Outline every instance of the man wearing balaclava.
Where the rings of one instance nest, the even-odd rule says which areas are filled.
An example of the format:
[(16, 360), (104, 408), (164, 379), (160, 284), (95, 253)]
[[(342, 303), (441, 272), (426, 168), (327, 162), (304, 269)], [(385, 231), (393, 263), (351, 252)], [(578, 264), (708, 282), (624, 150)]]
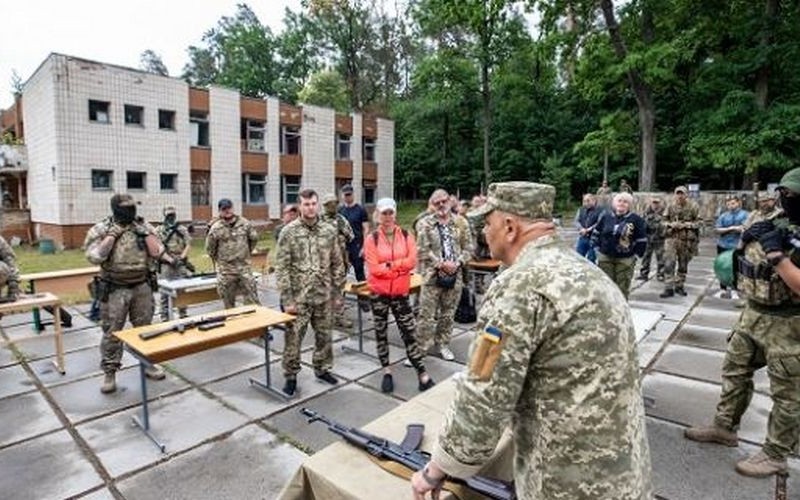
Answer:
[(784, 214), (769, 220), (757, 221), (741, 235), (743, 247), (738, 262), (738, 287), (747, 299), (747, 304), (729, 338), (722, 369), (722, 390), (713, 421), (710, 426), (689, 428), (684, 432), (687, 438), (696, 441), (715, 443), (733, 447), (738, 446), (738, 430), (743, 413), (747, 410), (753, 394), (753, 373), (766, 365), (772, 401), (765, 440), (760, 450), (735, 465), (738, 473), (752, 477), (764, 477), (788, 471), (787, 457), (796, 450), (800, 436), (800, 314), (800, 254), (796, 246), (800, 224), (800, 167), (784, 174), (777, 189)]
[[(163, 211), (164, 219), (162, 224), (158, 227), (157, 234), (167, 253), (173, 258), (186, 265), (189, 251), (191, 238), (188, 229), (177, 222), (177, 212), (175, 207), (170, 205), (165, 207)], [(173, 266), (161, 265), (159, 271), (159, 277), (166, 280), (188, 277), (192, 275), (185, 265)], [(170, 317), (168, 296), (162, 292), (160, 299), (160, 317), (162, 321), (167, 321)], [(187, 308), (184, 306), (179, 308), (179, 315), (182, 319), (187, 316)]]
[[(84, 244), (87, 259), (93, 264), (100, 266), (100, 305), (103, 336), (100, 346), (101, 354), (101, 367), (105, 374), (101, 392), (105, 394), (117, 391), (115, 373), (120, 369), (123, 350), (121, 341), (112, 334), (123, 329), (128, 318), (134, 327), (151, 324), (154, 311), (153, 293), (155, 289), (156, 277), (151, 272), (153, 261), (159, 261), (176, 266), (176, 260), (166, 254), (152, 226), (136, 217), (136, 204), (132, 196), (125, 194), (116, 194), (111, 197), (112, 216), (94, 225), (87, 234)], [(160, 380), (166, 378), (162, 369), (156, 365), (146, 368), (146, 374), (149, 378)]]

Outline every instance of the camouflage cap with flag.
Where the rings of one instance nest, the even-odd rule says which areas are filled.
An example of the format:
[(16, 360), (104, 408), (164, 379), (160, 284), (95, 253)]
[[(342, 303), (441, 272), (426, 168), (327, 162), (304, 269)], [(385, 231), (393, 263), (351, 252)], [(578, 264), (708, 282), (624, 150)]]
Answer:
[(800, 168), (796, 168), (787, 172), (782, 178), (779, 184), (778, 188), (784, 188), (796, 193), (800, 193)]
[(552, 219), (552, 214), (555, 195), (555, 188), (551, 185), (520, 181), (493, 183), (489, 185), (485, 204), (468, 213), (468, 217), (482, 218), (494, 210), (498, 210), (529, 219)]

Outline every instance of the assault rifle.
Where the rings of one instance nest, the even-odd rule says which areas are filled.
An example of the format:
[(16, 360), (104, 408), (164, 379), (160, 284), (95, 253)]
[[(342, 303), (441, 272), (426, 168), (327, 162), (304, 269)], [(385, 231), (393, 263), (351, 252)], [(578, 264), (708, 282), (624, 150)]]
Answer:
[[(340, 436), (349, 443), (378, 458), (389, 460), (400, 464), (414, 471), (422, 470), (430, 459), (430, 454), (418, 449), (421, 443), (424, 431), (424, 424), (408, 424), (407, 433), (401, 445), (355, 428), (349, 428), (307, 408), (302, 408), (301, 413), (308, 418), (309, 423), (319, 421), (327, 425), (330, 431)], [(446, 481), (461, 485), (488, 498), (500, 500), (513, 500), (517, 499), (513, 483), (481, 476), (473, 476), (466, 479), (462, 479), (448, 476)]]
[(140, 333), (139, 336), (142, 340), (148, 340), (168, 333), (175, 332), (183, 334), (186, 331), (195, 328), (204, 331), (224, 326), (227, 319), (229, 319), (254, 313), (256, 309), (252, 308), (240, 312), (207, 316), (202, 316), (196, 319), (189, 319), (168, 325), (161, 329)]

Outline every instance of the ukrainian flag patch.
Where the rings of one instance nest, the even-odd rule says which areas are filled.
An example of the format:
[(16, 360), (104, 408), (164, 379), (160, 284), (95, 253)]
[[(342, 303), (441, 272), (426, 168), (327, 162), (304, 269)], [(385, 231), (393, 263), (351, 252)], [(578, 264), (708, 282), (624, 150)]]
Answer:
[(490, 342), (497, 344), (502, 340), (502, 332), (497, 328), (493, 326), (489, 325), (484, 330), (481, 335), (482, 338)]

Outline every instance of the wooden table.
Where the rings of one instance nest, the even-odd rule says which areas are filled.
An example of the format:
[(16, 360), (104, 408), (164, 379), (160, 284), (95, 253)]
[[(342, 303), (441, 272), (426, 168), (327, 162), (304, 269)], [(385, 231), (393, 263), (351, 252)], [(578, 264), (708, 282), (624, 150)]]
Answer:
[[(13, 302), (0, 304), (0, 314), (4, 315), (9, 314), (36, 311), (40, 308), (48, 307), (53, 311), (54, 317), (54, 330), (56, 361), (53, 362), (56, 368), (62, 375), (65, 373), (64, 362), (64, 355), (62, 331), (61, 318), (61, 301), (56, 295), (47, 292), (29, 295), (21, 295), (19, 299)], [(14, 339), (14, 342), (27, 339), (40, 337), (36, 334)]]
[[(86, 285), (93, 277), (98, 275), (100, 271), (99, 266), (90, 266), (90, 267), (22, 274), (20, 280), (28, 283), (27, 291), (31, 294), (39, 292), (49, 292), (55, 295), (61, 295), (76, 292), (75, 280), (80, 280), (82, 287)], [(64, 327), (72, 327), (72, 316), (62, 308), (60, 312), (60, 319)], [(39, 308), (33, 309), (34, 327), (40, 332), (44, 327), (41, 321)], [(50, 305), (47, 312), (53, 313)]]
[[(272, 387), (270, 376), (270, 329), (294, 321), (294, 316), (260, 306), (242, 306), (213, 313), (123, 330), (113, 334), (124, 343), (124, 348), (140, 361), (140, 378), (142, 398), (142, 415), (141, 420), (134, 415), (133, 420), (152, 441), (164, 452), (166, 448), (150, 430), (145, 369), (153, 364), (215, 348), (251, 338), (262, 337), (264, 341), (265, 365), (265, 381), (261, 381), (250, 378), (251, 385), (269, 394), (290, 400), (283, 392)], [(222, 326), (204, 331), (194, 325), (202, 321), (219, 317), (228, 317)], [(187, 327), (182, 334), (172, 331), (144, 341), (139, 335), (167, 329), (181, 324)], [(248, 314), (242, 314), (247, 311), (253, 311)]]
[[(166, 295), (168, 300), (168, 307), (167, 316), (169, 320), (174, 319), (173, 310), (177, 307), (183, 307), (216, 300), (220, 299), (217, 289), (217, 275), (213, 273), (208, 273), (186, 278), (168, 279), (158, 279), (159, 293)], [(253, 272), (253, 278), (256, 279), (262, 275), (257, 272)]]
[(466, 266), (469, 277), (469, 286), (473, 294), (476, 295), (477, 287), (477, 275), (490, 276), (494, 276), (498, 271), (503, 262), (493, 259), (485, 259), (483, 260), (472, 260), (467, 262)]
[[(362, 299), (371, 301), (373, 296), (366, 282), (347, 282), (344, 286), (343, 291), (344, 295), (353, 297), (357, 300)], [(377, 359), (377, 356), (363, 351), (363, 337), (364, 333), (363, 324), (363, 313), (360, 307), (356, 307), (357, 311), (358, 337), (358, 349), (353, 349), (347, 346), (342, 346), (343, 350), (354, 352)], [(419, 293), (423, 282), (423, 277), (418, 274), (412, 274), (410, 285), (409, 294), (414, 294)]]

